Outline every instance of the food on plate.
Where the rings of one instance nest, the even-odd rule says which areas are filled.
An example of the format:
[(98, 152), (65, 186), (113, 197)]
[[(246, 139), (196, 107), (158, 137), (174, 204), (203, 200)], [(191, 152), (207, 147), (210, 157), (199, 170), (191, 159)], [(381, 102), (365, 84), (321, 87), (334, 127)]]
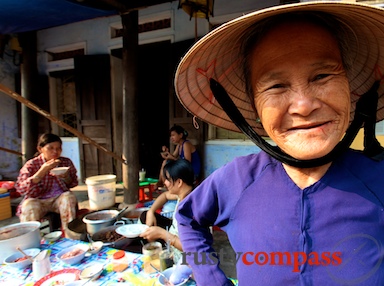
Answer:
[(66, 253), (61, 256), (61, 259), (64, 259), (71, 258), (83, 253), (85, 251), (79, 248), (77, 248), (73, 250)]
[(65, 285), (69, 282), (65, 280), (61, 280), (59, 281), (55, 281), (49, 284), (50, 286), (54, 286)]
[(28, 259), (27, 256), (23, 256), (23, 257), (18, 258), (13, 262), (20, 262)]
[(24, 255), (24, 257), (19, 258), (14, 261), (15, 262), (20, 262), (26, 260), (27, 259)]
[(103, 235), (99, 237), (99, 241), (100, 240), (104, 242), (113, 242), (122, 237), (123, 236), (119, 234), (114, 230), (110, 231), (108, 231), (103, 234)]

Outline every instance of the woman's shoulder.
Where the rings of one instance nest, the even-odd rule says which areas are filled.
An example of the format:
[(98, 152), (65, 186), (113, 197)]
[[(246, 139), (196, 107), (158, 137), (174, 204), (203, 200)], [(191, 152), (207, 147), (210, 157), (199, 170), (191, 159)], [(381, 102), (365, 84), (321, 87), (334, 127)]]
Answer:
[(384, 168), (384, 160), (376, 159), (371, 158), (365, 155), (362, 151), (350, 149), (338, 160), (342, 162), (349, 165), (352, 168), (360, 169), (364, 168), (368, 166), (375, 168)]
[(267, 154), (262, 151), (261, 152), (237, 157), (220, 168), (215, 171), (216, 175), (228, 177), (228, 174), (236, 174), (241, 177), (242, 177), (245, 181), (246, 177), (251, 178), (255, 178), (266, 170), (271, 167), (281, 166), (281, 163), (272, 158)]
[(257, 166), (261, 167), (262, 166), (271, 165), (276, 165), (278, 162), (266, 153), (263, 151), (259, 151), (261, 152), (235, 157), (231, 163), (235, 164), (239, 164)]
[(28, 160), (27, 161), (24, 165), (24, 167), (32, 166), (41, 165), (45, 162), (44, 161), (42, 158), (42, 154), (38, 155)]
[(195, 147), (195, 146), (191, 141), (187, 140), (186, 139), (183, 143), (184, 146)]

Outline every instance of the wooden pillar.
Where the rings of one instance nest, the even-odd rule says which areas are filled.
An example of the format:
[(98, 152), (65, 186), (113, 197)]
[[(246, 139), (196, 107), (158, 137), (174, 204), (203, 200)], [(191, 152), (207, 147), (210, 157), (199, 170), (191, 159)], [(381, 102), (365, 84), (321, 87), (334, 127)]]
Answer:
[[(22, 63), (20, 68), (21, 72), (21, 95), (32, 102), (36, 102), (37, 92), (37, 52), (36, 48), (37, 40), (36, 31), (19, 34), (19, 39), (22, 50)], [(22, 153), (26, 155), (23, 158), (24, 162), (32, 157), (37, 151), (36, 147), (37, 143), (39, 126), (38, 125), (38, 118), (37, 113), (26, 106), (27, 105), (21, 104), (21, 145)]]
[(124, 191), (124, 204), (133, 204), (138, 201), (139, 175), (139, 158), (138, 125), (138, 60), (138, 11), (136, 10), (122, 15), (123, 39), (122, 59), (123, 65), (123, 139), (123, 157), (128, 163), (123, 165), (122, 172)]

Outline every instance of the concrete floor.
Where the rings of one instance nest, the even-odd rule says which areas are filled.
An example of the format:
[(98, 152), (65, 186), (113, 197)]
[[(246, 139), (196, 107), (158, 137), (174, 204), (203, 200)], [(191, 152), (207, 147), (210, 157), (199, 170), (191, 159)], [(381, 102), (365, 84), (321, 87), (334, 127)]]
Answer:
[[(235, 255), (233, 250), (228, 240), (228, 238), (225, 232), (218, 230), (213, 230), (213, 236), (214, 240), (213, 247), (217, 253), (224, 253), (224, 259), (222, 259), (221, 268), (227, 276), (233, 278), (237, 278), (235, 263)], [(87, 185), (83, 185), (72, 189), (77, 197), (79, 204), (79, 209), (89, 209), (89, 204), (87, 190)], [(14, 216), (4, 220), (0, 220), (0, 227), (6, 226), (11, 224), (18, 223), (19, 221), (18, 217)], [(116, 203), (123, 203), (123, 196), (122, 189), (121, 185), (117, 185), (116, 192)]]

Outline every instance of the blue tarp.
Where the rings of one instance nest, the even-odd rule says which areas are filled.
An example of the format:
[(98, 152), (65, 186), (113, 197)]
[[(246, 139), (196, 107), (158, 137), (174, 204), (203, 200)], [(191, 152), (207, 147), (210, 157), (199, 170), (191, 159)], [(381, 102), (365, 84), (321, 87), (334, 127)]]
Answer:
[(108, 10), (101, 10), (84, 6), (65, 0), (0, 0), (0, 34), (13, 34), (17, 33), (44, 29), (47, 28), (95, 18), (113, 15), (117, 15), (118, 11)]

